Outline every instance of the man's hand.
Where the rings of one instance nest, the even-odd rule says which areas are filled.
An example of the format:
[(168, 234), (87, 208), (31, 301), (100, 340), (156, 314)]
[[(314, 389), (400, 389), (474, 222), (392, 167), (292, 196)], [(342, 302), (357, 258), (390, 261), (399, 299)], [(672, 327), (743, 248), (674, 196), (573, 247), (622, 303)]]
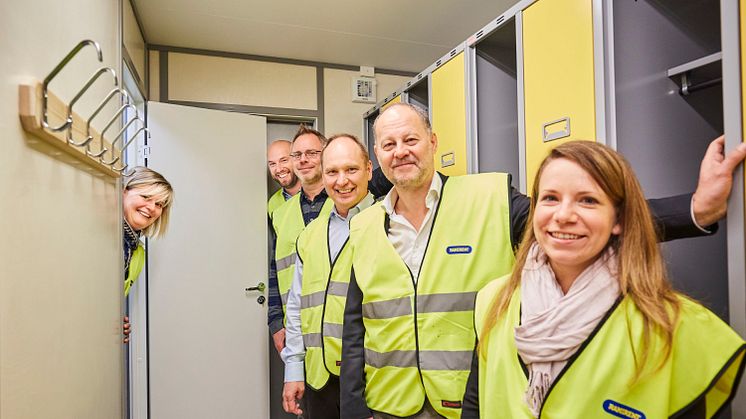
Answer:
[(741, 144), (726, 156), (724, 152), (725, 139), (721, 135), (709, 145), (701, 164), (698, 185), (693, 197), (693, 210), (696, 223), (703, 227), (713, 224), (725, 216), (727, 208), (727, 200), (731, 192), (733, 172), (739, 163), (746, 158), (746, 143)]
[[(302, 416), (303, 412), (300, 408), (300, 401), (304, 394), (304, 390), (305, 386), (303, 381), (297, 381), (293, 382), (285, 382), (283, 390), (283, 408), (288, 413)], [(284, 329), (282, 331), (284, 335)]]
[(128, 316), (124, 316), (123, 319), (123, 343), (128, 343), (129, 341), (131, 331), (131, 327), (129, 321)]
[(272, 337), (273, 339), (274, 345), (278, 353), (281, 353), (283, 349), (285, 346), (285, 336), (286, 332), (284, 327), (278, 331), (274, 333)]

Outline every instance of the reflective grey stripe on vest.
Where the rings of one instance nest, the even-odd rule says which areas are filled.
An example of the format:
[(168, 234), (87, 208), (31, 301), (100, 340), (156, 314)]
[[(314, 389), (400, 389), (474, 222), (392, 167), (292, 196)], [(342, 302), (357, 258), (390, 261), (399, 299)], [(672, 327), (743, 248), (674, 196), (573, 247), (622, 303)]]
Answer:
[(382, 368), (387, 366), (404, 368), (409, 367), (417, 367), (416, 351), (413, 350), (409, 351), (394, 351), (382, 353), (365, 348), (365, 363), (376, 368)]
[(301, 309), (305, 309), (323, 305), (325, 297), (325, 291), (319, 291), (309, 295), (301, 295)]
[(349, 283), (330, 281), (329, 285), (328, 290), (329, 295), (333, 295), (337, 296), (346, 297)]
[(343, 324), (327, 323), (323, 323), (323, 329), (324, 337), (331, 337), (335, 338), (342, 339), (343, 329)]
[(307, 348), (312, 347), (322, 347), (322, 341), (321, 334), (319, 333), (311, 333), (309, 334), (305, 334), (301, 337), (303, 337), (304, 346)]
[(458, 371), (456, 370), (469, 371), (471, 368), (471, 364), (473, 351), (423, 351), (421, 350), (419, 354), (420, 358), (420, 365), (423, 370), (441, 370)]
[(287, 293), (281, 294), (281, 300), (283, 305), (287, 305), (287, 303), (289, 292), (285, 292)]
[(276, 267), (277, 271), (281, 271), (294, 265), (297, 257), (297, 253), (293, 253), (289, 255), (278, 260), (276, 260)]
[[(427, 370), (470, 371), (473, 351), (421, 351), (419, 353), (421, 364), (421, 369)], [(383, 353), (378, 352), (365, 348), (365, 363), (375, 368), (392, 367), (406, 368), (409, 367), (417, 367), (417, 354), (415, 350), (407, 351), (394, 351)]]
[(443, 312), (473, 311), (476, 299), (476, 292), (465, 292), (461, 293), (450, 293), (423, 295), (417, 295), (417, 309), (418, 313)]
[(362, 305), (363, 318), (371, 319), (383, 319), (403, 316), (412, 314), (411, 299), (409, 296), (390, 300), (366, 303)]

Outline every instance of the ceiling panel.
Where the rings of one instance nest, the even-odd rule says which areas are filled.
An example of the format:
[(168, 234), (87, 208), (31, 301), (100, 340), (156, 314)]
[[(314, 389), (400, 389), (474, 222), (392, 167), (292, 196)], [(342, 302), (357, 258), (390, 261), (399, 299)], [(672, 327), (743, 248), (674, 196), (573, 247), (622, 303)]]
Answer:
[(134, 0), (149, 43), (174, 46), (354, 65), (363, 65), (414, 72), (422, 70), (463, 40), (510, 7), (517, 0), (469, 0), (455, 1), (409, 0), (377, 0), (373, 2), (334, 0), (319, 0), (304, 2), (285, 0), (264, 1), (226, 0)]

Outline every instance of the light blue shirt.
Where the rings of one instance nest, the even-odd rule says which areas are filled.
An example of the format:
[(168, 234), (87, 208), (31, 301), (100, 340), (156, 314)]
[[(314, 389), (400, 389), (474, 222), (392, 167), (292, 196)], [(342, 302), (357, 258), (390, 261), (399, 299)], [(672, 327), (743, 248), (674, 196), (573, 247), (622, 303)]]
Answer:
[[(286, 328), (285, 347), (280, 355), (285, 363), (285, 369), (284, 382), (290, 382), (305, 381), (304, 368), (305, 348), (303, 342), (301, 329), (300, 308), (303, 268), (303, 263), (298, 257), (296, 260), (294, 276), (288, 296), (286, 307)], [(349, 236), (349, 223), (352, 218), (361, 211), (371, 206), (375, 202), (372, 194), (368, 193), (357, 205), (349, 210), (347, 217), (340, 216), (335, 208), (330, 212), (328, 236), (329, 250), (332, 260), (335, 260)]]

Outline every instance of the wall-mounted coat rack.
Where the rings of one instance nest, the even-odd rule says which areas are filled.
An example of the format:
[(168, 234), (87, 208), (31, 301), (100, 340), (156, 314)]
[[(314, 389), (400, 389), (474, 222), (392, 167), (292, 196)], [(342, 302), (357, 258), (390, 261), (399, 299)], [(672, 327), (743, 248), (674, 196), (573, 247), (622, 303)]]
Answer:
[[(85, 40), (75, 46), (49, 74), (44, 81), (19, 85), (19, 115), (24, 130), (103, 174), (117, 178), (128, 168), (122, 161), (123, 152), (133, 141), (140, 132), (148, 134), (143, 122), (125, 90), (119, 88), (116, 73), (111, 67), (102, 67), (95, 71), (70, 102), (66, 103), (48, 89), (50, 83), (55, 77), (74, 57), (82, 49), (88, 45), (96, 49), (98, 62), (103, 62), (101, 49), (95, 41)], [(93, 113), (87, 119), (74, 112), (73, 107), (96, 81), (107, 72), (112, 76), (114, 87), (100, 103)], [(121, 96), (124, 103), (108, 121), (104, 129), (100, 133), (91, 127), (91, 123), (102, 111), (107, 104), (116, 96)], [(134, 110), (135, 117), (131, 119), (121, 128), (112, 141), (107, 140), (106, 134), (122, 116), (123, 112), (128, 109)], [(124, 140), (125, 131), (137, 122), (141, 126), (130, 139)], [(60, 125), (52, 126), (49, 121), (62, 121)], [(121, 140), (122, 147), (115, 147)]]

